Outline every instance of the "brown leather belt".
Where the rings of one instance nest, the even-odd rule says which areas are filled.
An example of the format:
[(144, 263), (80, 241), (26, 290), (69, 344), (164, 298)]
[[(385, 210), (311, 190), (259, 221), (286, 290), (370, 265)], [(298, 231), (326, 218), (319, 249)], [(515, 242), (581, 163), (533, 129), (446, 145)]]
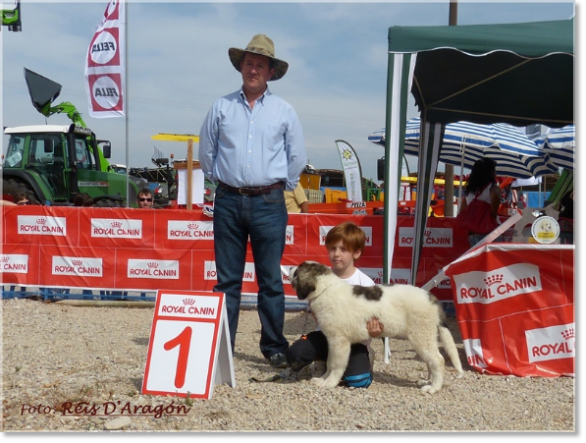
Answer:
[(256, 187), (242, 187), (238, 188), (230, 186), (220, 181), (219, 184), (223, 187), (225, 187), (228, 191), (240, 194), (240, 195), (251, 196), (266, 194), (270, 193), (273, 189), (284, 189), (284, 184), (280, 182), (271, 185)]

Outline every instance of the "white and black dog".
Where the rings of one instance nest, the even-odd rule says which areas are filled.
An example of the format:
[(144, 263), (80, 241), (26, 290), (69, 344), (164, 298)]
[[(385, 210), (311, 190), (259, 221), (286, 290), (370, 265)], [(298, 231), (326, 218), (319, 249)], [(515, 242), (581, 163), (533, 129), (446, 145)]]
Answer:
[(347, 365), (351, 344), (363, 342), (370, 338), (366, 326), (370, 319), (376, 316), (385, 327), (381, 337), (406, 338), (423, 361), (427, 364), (429, 380), (421, 389), (425, 392), (434, 393), (440, 390), (443, 384), (445, 365), (444, 359), (438, 348), (438, 335), (448, 356), (460, 377), (463, 373), (462, 367), (453, 337), (445, 325), (445, 313), (435, 298), (423, 289), (409, 285), (378, 285), (367, 287), (350, 285), (337, 277), (329, 267), (316, 262), (307, 261), (291, 269), (291, 283), (300, 300), (308, 300), (311, 309), (328, 341), (328, 351), (327, 372), (320, 378), (313, 378), (312, 382), (320, 386), (331, 388), (338, 386)]

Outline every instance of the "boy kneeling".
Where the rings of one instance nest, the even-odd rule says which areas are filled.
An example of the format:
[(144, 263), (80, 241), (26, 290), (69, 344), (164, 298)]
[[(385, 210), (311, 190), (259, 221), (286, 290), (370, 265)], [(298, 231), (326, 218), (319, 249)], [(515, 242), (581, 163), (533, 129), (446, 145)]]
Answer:
[[(355, 267), (355, 263), (360, 257), (364, 250), (366, 239), (364, 232), (356, 224), (349, 222), (344, 222), (331, 229), (326, 236), (325, 243), (334, 274), (351, 285), (371, 286), (375, 284), (371, 278)], [(306, 335), (292, 344), (285, 353), (288, 362), (293, 371), (298, 371), (315, 361), (316, 370), (325, 372), (325, 365), (328, 355), (328, 344), (327, 339), (318, 325), (317, 330)], [(374, 362), (374, 351), (370, 346), (371, 338), (366, 342), (352, 345), (347, 367), (342, 380), (346, 386), (368, 388), (372, 382), (372, 370)], [(366, 324), (370, 337), (377, 337), (382, 333), (384, 328), (377, 318), (373, 318)]]

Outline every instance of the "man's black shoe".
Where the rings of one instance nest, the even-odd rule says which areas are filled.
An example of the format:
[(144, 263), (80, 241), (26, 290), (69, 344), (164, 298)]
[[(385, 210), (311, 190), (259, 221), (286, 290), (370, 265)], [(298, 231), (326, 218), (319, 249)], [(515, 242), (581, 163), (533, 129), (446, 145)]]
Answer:
[(267, 359), (272, 367), (277, 368), (284, 368), (288, 367), (288, 363), (286, 357), (283, 353), (276, 353), (278, 354), (274, 354), (267, 358)]

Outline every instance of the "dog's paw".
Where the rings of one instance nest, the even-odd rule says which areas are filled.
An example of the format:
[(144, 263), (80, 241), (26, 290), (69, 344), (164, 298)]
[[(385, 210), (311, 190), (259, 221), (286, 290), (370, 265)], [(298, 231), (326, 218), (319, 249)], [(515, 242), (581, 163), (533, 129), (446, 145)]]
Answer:
[(415, 383), (419, 386), (421, 386), (425, 387), (431, 384), (431, 380), (427, 379), (420, 379)]
[(313, 384), (319, 387), (324, 387), (325, 382), (326, 380), (322, 377), (314, 377), (309, 381)]
[(336, 377), (328, 377), (328, 378), (324, 380), (323, 387), (331, 389), (336, 387), (339, 385), (340, 381), (341, 380), (334, 378)]
[(432, 387), (432, 385), (426, 385), (421, 388), (422, 393), (423, 392), (426, 393), (433, 394), (439, 391), (441, 389)]
[(327, 377), (329, 378), (319, 377), (315, 377), (311, 379), (311, 383), (319, 387), (330, 389), (335, 388), (339, 383), (339, 379), (337, 382), (335, 378)]

